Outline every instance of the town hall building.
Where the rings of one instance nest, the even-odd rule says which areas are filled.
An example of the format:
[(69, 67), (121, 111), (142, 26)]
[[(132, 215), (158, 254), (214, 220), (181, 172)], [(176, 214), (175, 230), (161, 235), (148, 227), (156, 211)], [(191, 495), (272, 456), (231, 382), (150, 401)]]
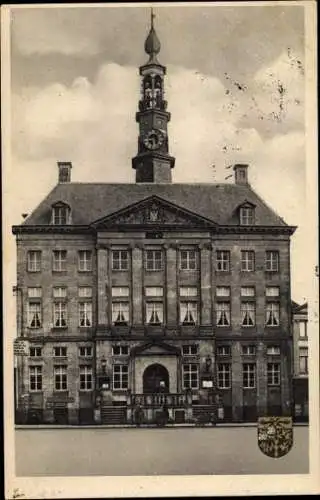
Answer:
[(37, 420), (46, 423), (133, 423), (135, 407), (140, 406), (145, 422), (152, 422), (160, 406), (166, 404), (170, 419), (176, 422), (191, 421), (210, 408), (218, 408), (218, 418), (223, 421), (253, 421), (263, 415), (292, 415), (292, 350), (290, 272), (290, 237), (296, 228), (287, 225), (250, 187), (250, 166), (243, 164), (234, 165), (234, 183), (200, 184), (172, 183), (172, 168), (184, 168), (169, 153), (168, 125), (170, 116), (164, 96), (166, 68), (159, 61), (160, 43), (154, 28), (152, 18), (150, 31), (145, 42), (145, 51), (150, 59), (140, 68), (141, 92), (136, 119), (139, 129), (137, 154), (132, 160), (136, 183), (122, 184), (72, 182), (72, 163), (58, 161), (58, 184), (22, 223), (13, 227), (17, 245), (17, 338), (27, 346), (27, 355), (17, 357), (17, 422)]

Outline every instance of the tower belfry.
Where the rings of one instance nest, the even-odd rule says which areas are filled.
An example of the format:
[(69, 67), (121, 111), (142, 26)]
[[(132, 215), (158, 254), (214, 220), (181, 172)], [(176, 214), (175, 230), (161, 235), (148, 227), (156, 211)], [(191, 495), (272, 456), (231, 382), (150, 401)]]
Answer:
[(148, 182), (155, 183), (171, 183), (171, 168), (174, 167), (175, 159), (169, 155), (168, 140), (168, 123), (170, 119), (170, 113), (166, 112), (167, 104), (164, 98), (164, 77), (166, 73), (166, 67), (160, 64), (157, 57), (161, 48), (160, 42), (154, 27), (154, 14), (151, 8), (151, 24), (149, 33), (145, 41), (144, 48), (149, 57), (147, 63), (139, 68), (141, 79), (141, 97), (139, 103), (139, 110), (136, 114), (136, 120), (139, 124), (138, 151), (137, 155), (132, 159), (132, 166), (136, 171), (136, 183)]

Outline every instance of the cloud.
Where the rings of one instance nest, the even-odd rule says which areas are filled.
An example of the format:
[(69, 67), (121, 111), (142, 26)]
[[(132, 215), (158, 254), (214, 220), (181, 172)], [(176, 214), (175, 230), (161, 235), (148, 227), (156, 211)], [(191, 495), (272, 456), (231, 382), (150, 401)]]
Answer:
[[(74, 165), (72, 176), (74, 181), (134, 182), (134, 172), (131, 167), (131, 159), (137, 152), (138, 127), (134, 119), (138, 104), (140, 83), (137, 69), (110, 63), (102, 66), (93, 83), (80, 76), (69, 86), (58, 83), (42, 88), (25, 89), (22, 93), (13, 96), (13, 151), (14, 155), (12, 184), (9, 189), (17, 193), (13, 178), (25, 179), (34, 178), (34, 192), (28, 196), (22, 193), (17, 204), (12, 203), (12, 212), (17, 219), (11, 223), (20, 223), (22, 211), (29, 212), (45, 195), (57, 180), (56, 160), (71, 160)], [(305, 180), (304, 135), (301, 125), (301, 117), (285, 116), (280, 130), (277, 124), (271, 124), (273, 132), (268, 138), (252, 123), (243, 123), (240, 119), (248, 103), (248, 95), (239, 92), (233, 96), (231, 109), (227, 84), (214, 77), (202, 74), (195, 70), (174, 66), (168, 68), (168, 77), (166, 82), (168, 109), (173, 116), (169, 126), (170, 153), (176, 157), (176, 166), (173, 172), (174, 182), (226, 182), (226, 177), (233, 172), (225, 167), (238, 162), (250, 163), (250, 183), (268, 203), (289, 223), (301, 226), (295, 238), (300, 253), (302, 248), (304, 193)], [(272, 92), (268, 94), (269, 70), (280, 76), (288, 91), (302, 99), (297, 76), (290, 77), (290, 72), (281, 56), (271, 67), (261, 70), (254, 78), (257, 101), (266, 115), (273, 109)], [(277, 189), (281, 185), (281, 197)]]

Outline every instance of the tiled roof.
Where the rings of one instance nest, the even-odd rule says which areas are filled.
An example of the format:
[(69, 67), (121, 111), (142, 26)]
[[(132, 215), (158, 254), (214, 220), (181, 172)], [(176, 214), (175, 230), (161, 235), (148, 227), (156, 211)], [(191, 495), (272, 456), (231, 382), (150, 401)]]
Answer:
[(255, 205), (255, 219), (256, 225), (273, 226), (286, 226), (285, 222), (253, 191), (249, 185), (223, 184), (160, 184), (149, 183), (143, 184), (73, 183), (58, 183), (47, 196), (24, 222), (22, 226), (35, 225), (46, 225), (51, 223), (51, 206), (58, 201), (66, 202), (72, 209), (72, 224), (77, 225), (87, 225), (101, 218), (112, 214), (131, 205), (154, 195), (210, 220), (220, 225), (238, 225), (237, 209), (246, 201)]

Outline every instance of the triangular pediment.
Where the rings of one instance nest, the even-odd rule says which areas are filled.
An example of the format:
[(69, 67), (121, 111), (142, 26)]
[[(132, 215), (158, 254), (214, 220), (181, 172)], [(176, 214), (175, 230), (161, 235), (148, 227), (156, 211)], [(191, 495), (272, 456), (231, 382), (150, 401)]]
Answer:
[(181, 351), (177, 347), (161, 342), (147, 342), (134, 347), (131, 351), (131, 354), (136, 355), (179, 355)]
[(255, 208), (256, 205), (246, 199), (238, 206), (239, 210), (241, 208)]
[(205, 227), (212, 227), (217, 225), (214, 222), (186, 209), (157, 196), (151, 196), (139, 202), (128, 206), (112, 214), (95, 221), (93, 224), (97, 229), (101, 229), (105, 227), (120, 226), (132, 226), (161, 227), (175, 226), (176, 227), (188, 227), (192, 226)]

